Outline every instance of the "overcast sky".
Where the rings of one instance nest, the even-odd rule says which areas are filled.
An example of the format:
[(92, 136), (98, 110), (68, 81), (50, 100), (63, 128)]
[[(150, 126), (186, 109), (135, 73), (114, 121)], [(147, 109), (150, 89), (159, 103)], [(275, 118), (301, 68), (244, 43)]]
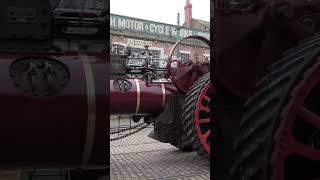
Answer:
[[(177, 13), (180, 12), (180, 24), (182, 25), (184, 21), (184, 7), (186, 3), (186, 0), (110, 0), (110, 12), (114, 14), (122, 15), (144, 19), (154, 21), (171, 24), (177, 24)], [(192, 14), (193, 18), (208, 21), (210, 21), (210, 0), (191, 0), (192, 8), (193, 9)]]

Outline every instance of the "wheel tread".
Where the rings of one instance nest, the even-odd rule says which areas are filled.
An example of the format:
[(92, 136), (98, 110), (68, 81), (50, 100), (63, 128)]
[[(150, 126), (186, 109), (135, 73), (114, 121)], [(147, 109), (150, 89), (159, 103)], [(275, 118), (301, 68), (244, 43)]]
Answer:
[(245, 105), (245, 112), (240, 123), (240, 133), (234, 144), (234, 150), (238, 156), (230, 170), (230, 174), (231, 180), (241, 179), (244, 180), (266, 180), (267, 176), (266, 168), (267, 150), (266, 150), (272, 140), (272, 135), (274, 124), (280, 113), (281, 108), (289, 97), (287, 96), (297, 80), (298, 75), (305, 71), (315, 59), (314, 57), (320, 53), (320, 37), (318, 36), (304, 41), (294, 48), (285, 52), (283, 58), (269, 68), (269, 74), (257, 83), (257, 93), (249, 99)]
[(182, 123), (185, 134), (184, 135), (184, 139), (188, 140), (188, 143), (192, 145), (193, 150), (197, 151), (198, 154), (202, 156), (206, 156), (207, 155), (202, 148), (198, 138), (195, 137), (196, 135), (193, 125), (193, 120), (196, 102), (201, 89), (210, 79), (210, 73), (207, 73), (198, 79), (193, 85), (190, 89), (185, 100), (185, 103), (183, 107)]

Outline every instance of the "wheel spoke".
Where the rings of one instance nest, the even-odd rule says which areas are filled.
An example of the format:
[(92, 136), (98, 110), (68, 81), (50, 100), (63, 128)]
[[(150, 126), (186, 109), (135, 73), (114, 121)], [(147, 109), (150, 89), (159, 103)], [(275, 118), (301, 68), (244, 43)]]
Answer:
[(315, 128), (320, 129), (320, 117), (316, 114), (312, 112), (306, 108), (302, 106), (299, 110), (298, 115), (302, 118), (307, 122), (308, 122), (314, 126)]
[(198, 120), (200, 124), (203, 123), (209, 123), (210, 122), (210, 118), (203, 118), (205, 119), (200, 119)]
[(210, 81), (208, 75), (204, 77), (207, 78), (207, 82), (201, 81), (199, 81), (201, 86), (197, 86), (199, 87), (199, 93), (197, 98), (196, 105), (194, 112), (194, 119), (193, 119), (195, 131), (197, 138), (196, 138), (200, 146), (199, 146), (197, 150), (205, 151), (207, 155), (210, 155), (210, 137), (209, 139), (210, 133), (210, 107), (209, 109), (210, 103), (210, 97), (208, 93), (209, 91), (208, 92), (210, 85)]
[(204, 95), (204, 99), (207, 100), (210, 104), (210, 98), (206, 95)]
[(319, 161), (320, 159), (320, 151), (319, 149), (315, 149), (309, 146), (303, 144), (297, 141), (292, 138), (290, 138), (290, 147), (288, 147), (292, 152), (300, 154), (312, 160)]
[(208, 113), (210, 113), (210, 109), (207, 107), (203, 107), (205, 106), (201, 105), (200, 110), (202, 110)]
[(206, 142), (208, 137), (209, 137), (210, 133), (210, 128), (209, 131), (208, 129), (204, 135), (203, 134), (202, 141), (205, 142)]

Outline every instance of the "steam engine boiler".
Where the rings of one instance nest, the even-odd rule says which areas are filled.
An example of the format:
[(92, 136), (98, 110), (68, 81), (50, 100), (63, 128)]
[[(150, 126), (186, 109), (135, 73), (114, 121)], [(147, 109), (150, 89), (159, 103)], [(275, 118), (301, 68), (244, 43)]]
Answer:
[[(1, 144), (0, 155), (0, 169), (7, 169), (53, 168), (68, 169), (82, 168), (83, 170), (98, 169), (105, 174), (108, 167), (106, 132), (109, 128), (106, 120), (108, 113), (107, 109), (108, 105), (108, 66), (106, 56), (106, 9), (95, 10), (79, 9), (63, 9), (50, 1), (36, 0), (12, 0), (0, 2), (0, 96), (1, 100), (0, 111), (0, 140)], [(90, 179), (96, 179), (92, 175)]]

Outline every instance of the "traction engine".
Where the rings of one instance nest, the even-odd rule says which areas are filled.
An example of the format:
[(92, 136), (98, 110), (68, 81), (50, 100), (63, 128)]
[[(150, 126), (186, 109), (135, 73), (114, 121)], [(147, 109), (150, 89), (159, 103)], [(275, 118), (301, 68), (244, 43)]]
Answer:
[(211, 28), (214, 32), (214, 65), (212, 69), (214, 76), (214, 116), (212, 150), (214, 165), (212, 171), (216, 180), (301, 180), (312, 180), (320, 178), (320, 71), (320, 46), (319, 27), (320, 1), (316, 0), (311, 1), (295, 0), (215, 0), (212, 7)]
[[(133, 121), (137, 122), (142, 118), (146, 124), (154, 123), (154, 130), (148, 136), (162, 142), (171, 144), (180, 149), (188, 151), (196, 150), (202, 155), (209, 157), (210, 151), (210, 141), (209, 137), (210, 133), (210, 107), (209, 109), (211, 91), (210, 86), (209, 61), (205, 59), (196, 62), (189, 59), (184, 61), (182, 59), (174, 57), (177, 47), (183, 44), (191, 41), (201, 43), (203, 47), (208, 47), (210, 43), (208, 39), (200, 36), (189, 36), (178, 41), (173, 47), (167, 61), (165, 78), (157, 74), (157, 70), (150, 62), (150, 52), (145, 45), (144, 58), (145, 62), (142, 71), (142, 77), (130, 78), (124, 74), (120, 76), (121, 72), (126, 72), (121, 69), (121, 62), (126, 62), (127, 55), (111, 55), (111, 62), (114, 78), (111, 79), (110, 84), (111, 101), (110, 114), (117, 115), (127, 114), (132, 116)], [(123, 138), (121, 137), (111, 138), (111, 141)], [(127, 137), (128, 134), (122, 137)]]
[[(86, 3), (77, 8), (77, 3), (73, 1), (13, 0), (0, 2), (0, 26), (5, 28), (0, 28), (0, 54), (1, 82), (0, 95), (2, 95), (0, 137), (1, 146), (0, 165), (1, 172), (19, 171), (27, 178), (22, 177), (18, 180), (32, 180), (42, 176), (58, 176), (62, 179), (75, 180), (95, 180), (108, 173), (108, 157), (106, 153), (108, 148), (107, 137), (106, 133), (110, 126), (106, 119), (110, 109), (110, 114), (132, 114), (137, 121), (142, 118), (148, 123), (154, 122), (155, 127), (154, 131), (150, 136), (162, 142), (168, 142), (177, 147), (184, 150), (196, 150), (205, 155), (210, 153), (209, 128), (210, 117), (209, 104), (209, 63), (196, 63), (173, 60), (173, 55), (176, 48), (182, 41), (193, 39), (203, 41), (208, 47), (209, 41), (201, 36), (193, 36), (180, 40), (174, 47), (167, 63), (167, 78), (158, 78), (153, 66), (149, 66), (148, 57), (149, 52), (147, 47), (145, 54), (145, 65), (142, 78), (113, 78), (108, 84), (108, 70), (106, 32), (108, 23), (107, 12), (106, 8), (86, 8)], [(113, 62), (111, 71), (116, 69)], [(111, 56), (111, 61), (118, 57)], [(65, 3), (66, 7), (60, 5)], [(175, 68), (171, 66), (177, 64)]]

